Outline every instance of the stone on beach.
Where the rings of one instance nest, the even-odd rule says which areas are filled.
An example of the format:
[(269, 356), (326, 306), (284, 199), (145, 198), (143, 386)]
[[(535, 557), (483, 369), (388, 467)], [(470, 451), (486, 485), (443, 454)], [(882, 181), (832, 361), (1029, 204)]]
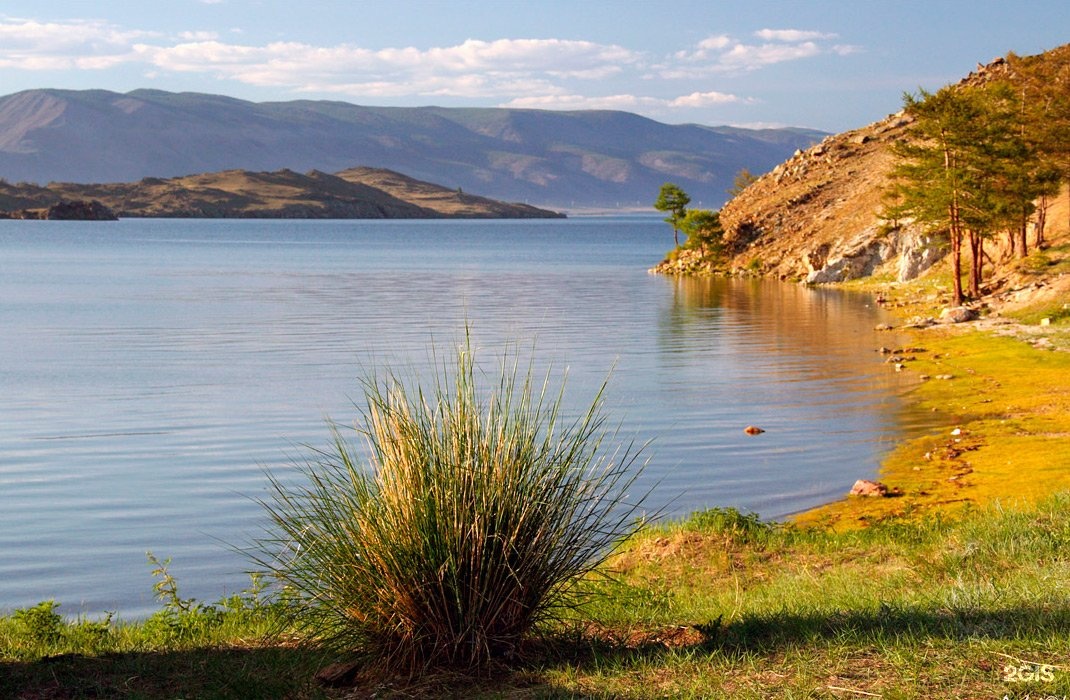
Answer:
[(860, 479), (855, 482), (850, 492), (850, 495), (868, 497), (883, 497), (888, 496), (891, 492), (889, 488), (883, 483)]

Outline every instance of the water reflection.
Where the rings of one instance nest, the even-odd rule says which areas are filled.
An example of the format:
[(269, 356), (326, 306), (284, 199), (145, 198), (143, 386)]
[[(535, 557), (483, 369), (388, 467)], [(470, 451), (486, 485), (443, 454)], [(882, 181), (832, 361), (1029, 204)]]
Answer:
[[(660, 359), (671, 381), (665, 387), (678, 414), (689, 418), (685, 429), (673, 434), (675, 452), (686, 454), (687, 494), (717, 499), (739, 500), (768, 516), (778, 516), (839, 497), (855, 478), (873, 476), (883, 451), (927, 422), (897, 399), (914, 381), (891, 370), (875, 350), (883, 342), (898, 342), (896, 337), (874, 333), (874, 325), (888, 319), (864, 296), (755, 279), (674, 278), (666, 281), (672, 288), (672, 305), (658, 323)], [(751, 423), (768, 430), (758, 438), (744, 435), (741, 429)]]

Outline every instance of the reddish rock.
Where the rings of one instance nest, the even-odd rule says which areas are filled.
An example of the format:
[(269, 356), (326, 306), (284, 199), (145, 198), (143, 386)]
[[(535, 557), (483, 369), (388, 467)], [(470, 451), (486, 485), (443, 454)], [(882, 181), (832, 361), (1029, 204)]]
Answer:
[(890, 489), (883, 483), (860, 479), (855, 482), (850, 492), (850, 495), (868, 497), (885, 497), (891, 494)]

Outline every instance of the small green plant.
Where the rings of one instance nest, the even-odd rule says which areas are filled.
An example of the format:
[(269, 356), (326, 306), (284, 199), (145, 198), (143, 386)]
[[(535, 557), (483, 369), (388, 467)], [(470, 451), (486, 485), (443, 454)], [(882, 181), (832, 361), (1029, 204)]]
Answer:
[(151, 635), (165, 642), (176, 642), (195, 639), (212, 629), (220, 626), (225, 621), (225, 613), (223, 607), (200, 603), (194, 598), (183, 599), (180, 595), (177, 581), (170, 571), (171, 558), (160, 560), (149, 551), (146, 556), (153, 567), (152, 574), (157, 580), (153, 586), (154, 594), (164, 606), (146, 621), (145, 626)]
[(322, 643), (336, 650), (361, 651), (392, 671), (414, 674), (431, 667), (472, 669), (515, 654), (522, 637), (538, 623), (557, 617), (576, 604), (580, 580), (641, 525), (635, 516), (638, 504), (626, 502), (626, 494), (639, 470), (633, 470), (640, 452), (629, 446), (607, 451), (600, 390), (590, 407), (574, 421), (564, 421), (562, 393), (551, 394), (549, 376), (536, 382), (530, 363), (525, 374), (517, 358), (506, 354), (498, 378), (488, 387), (479, 387), (469, 339), (459, 350), (456, 365), (442, 364), (430, 392), (389, 372), (384, 380), (364, 380), (366, 406), (357, 430), (368, 443), (370, 466), (365, 470), (337, 426), (333, 426), (334, 446), (303, 466), (308, 485), (292, 487), (272, 478), (273, 501), (265, 504), (279, 533), (261, 542), (260, 562), (296, 592), (294, 622)]
[(15, 622), (24, 636), (36, 644), (55, 644), (62, 636), (65, 625), (64, 619), (56, 610), (60, 605), (53, 600), (48, 600), (39, 603), (33, 607), (15, 610), (13, 616)]
[(737, 542), (748, 542), (763, 538), (775, 529), (775, 525), (762, 521), (758, 513), (749, 513), (745, 514), (734, 508), (712, 508), (693, 513), (684, 524), (687, 527), (711, 534), (721, 534)]
[(1025, 272), (1038, 273), (1046, 271), (1053, 263), (1051, 257), (1046, 251), (1040, 250), (1033, 252), (1028, 256), (1017, 261), (1019, 269)]
[(734, 177), (732, 187), (726, 191), (731, 198), (737, 197), (752, 184), (758, 181), (759, 177), (745, 168), (739, 171)]
[(164, 604), (164, 608), (178, 613), (190, 612), (198, 607), (196, 599), (182, 599), (179, 594), (177, 581), (169, 570), (171, 562), (170, 557), (161, 561), (151, 551), (146, 553), (147, 559), (153, 567), (152, 576), (157, 579), (153, 586), (155, 597)]

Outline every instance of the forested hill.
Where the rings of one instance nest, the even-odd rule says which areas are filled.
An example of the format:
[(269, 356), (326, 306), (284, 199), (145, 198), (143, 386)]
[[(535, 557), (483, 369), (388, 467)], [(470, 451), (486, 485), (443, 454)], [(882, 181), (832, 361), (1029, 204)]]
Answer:
[(148, 177), (163, 178), (235, 169), (338, 172), (358, 165), (386, 169), (497, 199), (560, 208), (648, 206), (661, 183), (676, 180), (707, 206), (719, 206), (738, 171), (765, 172), (795, 151), (821, 139), (825, 134), (811, 130), (789, 129), (754, 130), (692, 125), (668, 125), (622, 111), (564, 112), (506, 109), (384, 108), (323, 101), (254, 103), (216, 95), (139, 90), (124, 94), (105, 91), (32, 90), (0, 98), (0, 177), (12, 182), (129, 182)]

